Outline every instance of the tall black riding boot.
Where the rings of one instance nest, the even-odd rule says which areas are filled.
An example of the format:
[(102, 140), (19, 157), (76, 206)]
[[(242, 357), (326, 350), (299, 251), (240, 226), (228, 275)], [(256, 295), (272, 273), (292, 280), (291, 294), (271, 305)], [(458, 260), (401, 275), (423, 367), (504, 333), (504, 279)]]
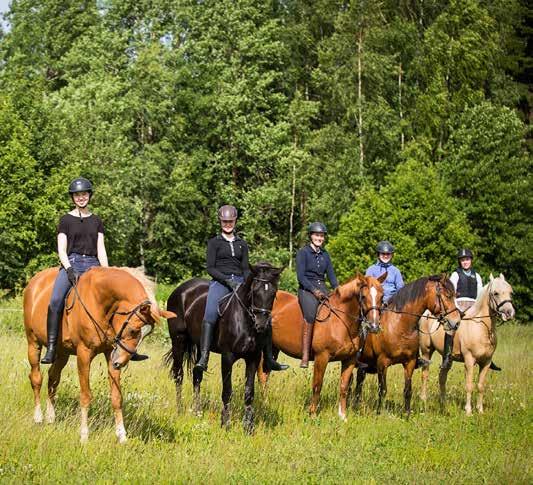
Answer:
[(359, 348), (357, 351), (355, 359), (358, 368), (363, 370), (367, 368), (368, 368), (368, 364), (363, 362), (360, 360), (363, 354), (367, 336), (367, 332), (365, 329), (361, 328), (360, 333), (360, 343)]
[(501, 371), (502, 369), (498, 366), (497, 366), (492, 360), (489, 368), (492, 370), (497, 371)]
[(210, 350), (214, 331), (215, 325), (208, 322), (204, 320), (202, 323), (201, 340), (200, 348), (201, 354), (199, 361), (196, 364), (194, 368), (203, 372), (207, 371)]
[(59, 325), (61, 314), (53, 310), (49, 306), (47, 316), (47, 350), (45, 356), (41, 360), (41, 364), (52, 364), (55, 359), (57, 341), (59, 330)]
[(280, 371), (285, 370), (289, 368), (289, 366), (285, 364), (281, 364), (276, 361), (273, 356), (272, 335), (272, 329), (270, 325), (269, 326), (265, 333), (265, 342), (263, 350), (263, 369), (265, 372), (274, 371)]
[(452, 360), (453, 342), (454, 336), (447, 333), (445, 333), (444, 346), (443, 355), (443, 359), (442, 363), (440, 367), (442, 369), (450, 369), (452, 364)]

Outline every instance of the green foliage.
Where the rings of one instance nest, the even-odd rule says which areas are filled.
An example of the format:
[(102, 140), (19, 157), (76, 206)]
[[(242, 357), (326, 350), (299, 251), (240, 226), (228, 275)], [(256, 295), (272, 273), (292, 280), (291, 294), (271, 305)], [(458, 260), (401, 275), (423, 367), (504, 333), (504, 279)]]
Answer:
[(440, 167), (457, 199), (457, 205), (467, 216), (470, 224), (478, 237), (477, 253), (482, 267), (496, 273), (503, 272), (512, 285), (518, 297), (519, 316), (528, 322), (533, 314), (533, 303), (530, 292), (533, 255), (533, 234), (530, 215), (533, 211), (532, 203), (533, 197), (530, 176), (532, 166), (530, 154), (524, 149), (525, 128), (516, 114), (508, 108), (497, 107), (485, 103), (467, 110), (455, 120), (445, 159)]
[[(409, 278), (428, 272), (453, 269), (456, 245), (474, 244), (482, 272), (505, 270), (516, 287), (523, 314), (530, 315), (530, 240), (527, 201), (519, 211), (511, 200), (531, 190), (525, 174), (531, 158), (520, 143), (531, 135), (523, 128), (531, 116), (531, 102), (527, 87), (530, 59), (526, 56), (530, 11), (523, 0), (481, 3), (474, 0), (373, 1), (301, 0), (256, 2), (251, 0), (154, 0), (44, 1), (13, 0), (7, 17), (10, 27), (0, 35), (0, 84), (1, 238), (0, 285), (13, 290), (38, 269), (57, 263), (55, 230), (60, 215), (71, 206), (65, 187), (77, 175), (89, 176), (96, 188), (92, 208), (104, 220), (110, 264), (142, 266), (162, 281), (172, 282), (204, 273), (205, 243), (217, 230), (216, 206), (233, 202), (242, 214), (237, 228), (250, 244), (252, 262), (264, 259), (286, 266), (305, 239), (305, 226), (312, 220), (323, 220), (330, 229), (342, 275), (351, 275), (356, 264), (362, 271), (373, 259), (375, 241), (389, 236), (399, 247), (396, 261)], [(348, 228), (357, 234), (357, 245), (349, 241)], [(477, 154), (481, 154), (484, 169), (476, 170)], [(427, 194), (435, 190), (437, 207)], [(285, 286), (295, 288), (292, 273)], [(500, 166), (513, 175), (504, 179)], [(449, 214), (449, 225), (440, 214)]]
[(375, 246), (379, 240), (387, 239), (395, 245), (396, 249), (394, 264), (398, 266), (407, 282), (425, 275), (451, 271), (454, 266), (454, 254), (460, 246), (474, 247), (477, 241), (468, 224), (465, 215), (454, 204), (448, 187), (439, 177), (435, 167), (413, 158), (409, 158), (397, 167), (396, 171), (387, 177), (387, 184), (377, 190), (372, 187), (366, 186), (357, 193), (356, 199), (349, 212), (343, 217), (338, 233), (331, 243), (330, 248), (338, 275), (342, 280), (350, 277), (357, 271), (363, 272), (375, 260)]

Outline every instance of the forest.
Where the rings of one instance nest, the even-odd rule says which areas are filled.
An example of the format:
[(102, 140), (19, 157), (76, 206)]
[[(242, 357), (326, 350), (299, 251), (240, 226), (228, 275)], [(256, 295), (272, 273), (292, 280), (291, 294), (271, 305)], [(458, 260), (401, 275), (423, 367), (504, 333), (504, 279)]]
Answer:
[(470, 247), (475, 255), (474, 265), (487, 283), (489, 274), (502, 272), (514, 287), (518, 320), (528, 322), (533, 314), (533, 301), (530, 289), (533, 256), (531, 167), (533, 87), (532, 39), (533, 11), (526, 0), (99, 0), (12, 0), (0, 38), (0, 288), (16, 293), (37, 270), (57, 264), (56, 229), (59, 217), (71, 206), (66, 187), (77, 175), (89, 178), (96, 187), (91, 207), (104, 221), (111, 265), (142, 267), (159, 281), (171, 284), (205, 272), (205, 242), (217, 232), (216, 207), (228, 203), (239, 208), (238, 230), (250, 245), (252, 261), (266, 260), (286, 266), (284, 288), (295, 289), (294, 254), (305, 242), (308, 222), (321, 220), (329, 229), (328, 249), (340, 280), (364, 270), (375, 258), (375, 243), (386, 238), (396, 246), (395, 262), (408, 282), (427, 274), (454, 271), (458, 247)]

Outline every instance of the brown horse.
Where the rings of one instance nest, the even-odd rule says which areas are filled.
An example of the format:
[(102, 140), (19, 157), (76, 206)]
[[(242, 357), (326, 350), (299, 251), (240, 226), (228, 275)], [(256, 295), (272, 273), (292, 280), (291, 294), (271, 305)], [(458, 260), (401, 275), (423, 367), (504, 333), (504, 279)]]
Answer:
[(379, 412), (387, 390), (386, 383), (387, 368), (392, 365), (401, 363), (404, 368), (404, 405), (405, 411), (409, 417), (411, 411), (412, 375), (417, 363), (419, 343), (419, 335), (418, 320), (425, 310), (430, 310), (440, 322), (447, 318), (454, 325), (459, 322), (461, 316), (455, 305), (455, 292), (452, 284), (445, 275), (420, 278), (399, 290), (397, 294), (392, 297), (382, 315), (381, 322), (382, 332), (368, 336), (361, 360), (369, 365), (367, 370), (358, 369), (355, 402), (359, 402), (365, 377), (367, 372), (378, 374), (379, 397), (377, 408)]
[[(62, 370), (71, 355), (76, 355), (80, 385), (81, 425), (81, 441), (86, 443), (89, 433), (87, 420), (91, 396), (89, 377), (91, 361), (98, 354), (103, 352), (107, 361), (112, 405), (114, 410), (117, 439), (122, 443), (127, 440), (122, 413), (122, 396), (120, 386), (121, 368), (127, 364), (144, 336), (151, 330), (160, 317), (169, 318), (173, 313), (159, 310), (154, 300), (150, 301), (147, 291), (137, 276), (123, 269), (94, 267), (81, 276), (75, 288), (67, 297), (61, 326), (56, 358), (49, 371), (46, 419), (49, 424), (55, 421), (54, 405)], [(34, 394), (34, 421), (39, 424), (43, 420), (40, 402), (40, 391), (42, 383), (42, 375), (40, 369), (40, 353), (47, 340), (46, 320), (47, 310), (58, 268), (51, 268), (36, 274), (24, 290), (24, 321), (28, 347), (28, 358), (31, 368), (29, 376)]]
[[(455, 335), (454, 340), (453, 359), (464, 362), (465, 368), (466, 401), (465, 410), (467, 415), (472, 415), (472, 398), (474, 370), (475, 364), (479, 365), (477, 411), (483, 414), (483, 399), (486, 377), (497, 345), (496, 330), (496, 322), (498, 317), (507, 322), (515, 317), (515, 311), (512, 301), (513, 290), (502, 274), (495, 278), (491, 274), (489, 283), (484, 288), (473, 306), (467, 310)], [(435, 350), (443, 355), (444, 341), (444, 329), (428, 318), (432, 315), (425, 314), (420, 321), (420, 327), (423, 332), (420, 339), (420, 349), (423, 357), (429, 360)], [(446, 384), (449, 368), (441, 368), (439, 374), (440, 394), (441, 406), (445, 404)], [(427, 399), (427, 383), (429, 375), (429, 366), (425, 365), (422, 371), (422, 383), (421, 398), (425, 403)]]
[[(325, 370), (329, 362), (338, 361), (342, 363), (340, 383), (340, 397), (338, 413), (342, 420), (346, 421), (346, 408), (347, 394), (356, 364), (356, 355), (360, 341), (360, 327), (362, 323), (369, 325), (371, 331), (377, 331), (379, 327), (380, 310), (383, 296), (381, 284), (387, 277), (386, 273), (377, 279), (369, 276), (357, 275), (346, 283), (340, 286), (330, 295), (328, 301), (319, 306), (312, 342), (312, 350), (314, 355), (313, 392), (309, 411), (312, 416), (316, 416)], [(278, 291), (272, 313), (273, 346), (296, 359), (302, 357), (303, 316), (296, 296), (283, 291)], [(259, 376), (260, 382), (266, 383), (267, 375), (260, 369)]]

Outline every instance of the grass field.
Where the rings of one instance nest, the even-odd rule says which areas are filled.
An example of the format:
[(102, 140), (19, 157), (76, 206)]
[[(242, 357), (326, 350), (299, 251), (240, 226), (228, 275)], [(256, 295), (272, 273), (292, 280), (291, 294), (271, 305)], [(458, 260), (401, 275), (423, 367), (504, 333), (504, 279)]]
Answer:
[[(229, 432), (220, 428), (220, 367), (218, 355), (213, 357), (203, 388), (205, 413), (200, 419), (188, 411), (192, 400), (192, 385), (188, 379), (184, 387), (184, 408), (178, 412), (175, 404), (174, 387), (161, 363), (163, 354), (170, 346), (163, 326), (144, 344), (152, 359), (141, 363), (132, 363), (123, 373), (123, 391), (125, 398), (125, 421), (130, 441), (122, 446), (116, 442), (103, 356), (96, 359), (91, 376), (94, 397), (90, 417), (91, 434), (87, 445), (79, 445), (79, 414), (77, 374), (73, 358), (64, 371), (56, 409), (57, 419), (55, 425), (34, 425), (32, 419), (33, 407), (21, 313), (1, 311), (0, 316), (0, 421), (0, 483), (366, 483), (533, 483), (532, 448), (531, 376), (533, 328), (509, 325), (499, 328), (499, 343), (495, 359), (504, 372), (489, 374), (484, 415), (464, 416), (463, 367), (456, 363), (450, 373), (449, 400), (446, 415), (441, 412), (437, 403), (437, 362), (432, 365), (430, 403), (425, 410), (417, 397), (420, 387), (420, 373), (416, 371), (414, 381), (414, 411), (410, 420), (405, 420), (401, 414), (403, 380), (400, 366), (393, 367), (389, 373), (389, 392), (383, 412), (378, 417), (373, 410), (377, 388), (374, 376), (367, 379), (362, 407), (349, 410), (348, 423), (342, 423), (336, 415), (339, 365), (333, 363), (327, 371), (319, 417), (313, 421), (307, 414), (312, 369), (305, 371), (298, 368), (297, 361), (281, 357), (292, 365), (291, 370), (274, 376), (266, 393), (256, 393), (256, 433), (250, 437), (242, 431), (243, 364), (236, 366), (234, 376), (233, 423)], [(0, 303), (0, 308), (20, 308), (20, 298)]]

